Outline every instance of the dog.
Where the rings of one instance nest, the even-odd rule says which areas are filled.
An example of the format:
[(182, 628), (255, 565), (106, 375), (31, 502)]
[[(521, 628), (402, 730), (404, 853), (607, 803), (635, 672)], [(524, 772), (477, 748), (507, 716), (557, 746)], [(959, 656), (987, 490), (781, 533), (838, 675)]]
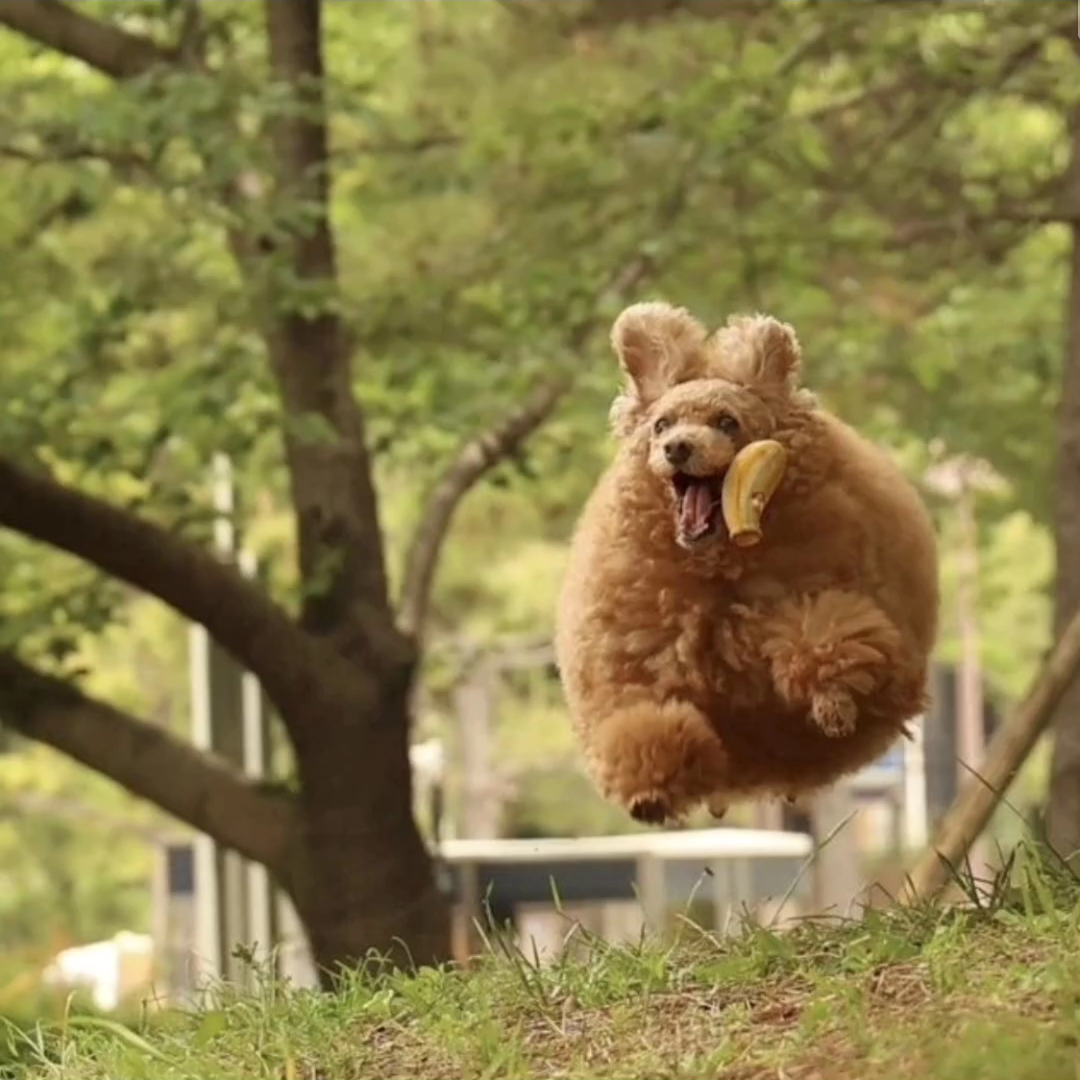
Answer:
[[(562, 686), (588, 772), (599, 791), (643, 824), (674, 823), (704, 805), (717, 820), (740, 798), (802, 798), (881, 756), (927, 707), (928, 664), (937, 635), (939, 600), (937, 544), (933, 521), (916, 488), (887, 454), (821, 406), (799, 383), (802, 350), (793, 328), (768, 315), (734, 315), (713, 335), (684, 308), (652, 301), (627, 307), (614, 321), (610, 338), (626, 381), (609, 414), (618, 452), (586, 502), (573, 535), (556, 611), (555, 653)], [(761, 520), (736, 535), (725, 516), (736, 461), (765, 445), (783, 458), (783, 467), (751, 501)]]

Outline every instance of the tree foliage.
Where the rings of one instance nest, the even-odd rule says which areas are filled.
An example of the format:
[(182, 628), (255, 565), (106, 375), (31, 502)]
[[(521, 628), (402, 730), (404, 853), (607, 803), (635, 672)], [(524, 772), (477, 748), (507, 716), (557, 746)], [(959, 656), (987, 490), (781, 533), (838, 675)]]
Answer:
[[(452, 723), (444, 693), (460, 643), (496, 645), (504, 634), (545, 635), (567, 532), (609, 449), (603, 421), (616, 381), (605, 330), (624, 302), (664, 294), (718, 322), (734, 309), (767, 309), (794, 323), (806, 343), (808, 381), (844, 416), (893, 447), (920, 477), (935, 450), (982, 456), (1009, 482), (1005, 494), (982, 503), (986, 663), (1002, 693), (1015, 694), (1045, 643), (1055, 436), (1049, 419), (1060, 397), (1062, 284), (1076, 210), (1064, 197), (1071, 125), (1080, 93), (1073, 12), (1047, 0), (872, 5), (805, 0), (416, 3), (77, 2), (0, 0), (0, 240), (9, 260), (0, 288), (0, 571), (0, 710), (12, 727), (44, 740), (260, 860), (298, 892), (316, 870), (297, 855), (295, 836), (368, 829), (379, 800), (339, 760), (353, 752), (372, 770), (387, 755), (401, 777), (409, 728), (400, 698), (419, 667), (430, 691), (424, 725)], [(82, 674), (115, 663), (91, 642), (124, 640), (135, 588), (209, 630), (265, 681), (297, 755), (300, 798), (270, 797), (184, 745), (180, 620), (147, 646), (161, 664), (163, 711)], [(229, 454), (241, 482), (243, 531), (270, 570), (262, 593), (211, 559), (207, 471), (212, 453)], [(568, 758), (568, 737), (547, 685), (505, 693), (502, 747), (518, 771)], [(418, 844), (399, 857), (365, 839), (354, 857), (388, 866), (384, 892), (415, 887)], [(379, 907), (362, 886), (321, 878), (357, 909)], [(943, 546), (950, 552), (949, 506), (939, 505)], [(1032, 628), (1021, 650), (1009, 638), (1017, 622)]]

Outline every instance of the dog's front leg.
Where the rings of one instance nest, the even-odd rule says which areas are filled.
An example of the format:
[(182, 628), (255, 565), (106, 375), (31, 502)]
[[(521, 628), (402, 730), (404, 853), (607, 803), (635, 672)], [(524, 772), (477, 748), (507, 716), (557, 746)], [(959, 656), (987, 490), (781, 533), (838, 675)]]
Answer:
[(889, 674), (889, 668), (902, 649), (901, 635), (893, 623), (872, 600), (856, 593), (839, 590), (831, 590), (784, 602), (764, 623), (763, 652), (771, 666), (773, 678), (779, 696), (790, 705), (807, 709), (810, 720), (828, 737), (844, 737), (854, 732), (858, 715), (858, 698), (872, 693)]
[(636, 821), (657, 825), (676, 820), (708, 799), (710, 811), (722, 805), (716, 795), (729, 777), (729, 759), (723, 745), (703, 714), (688, 702), (676, 700), (657, 702), (640, 700), (617, 707), (596, 724), (588, 737), (587, 761), (601, 793), (621, 804)]

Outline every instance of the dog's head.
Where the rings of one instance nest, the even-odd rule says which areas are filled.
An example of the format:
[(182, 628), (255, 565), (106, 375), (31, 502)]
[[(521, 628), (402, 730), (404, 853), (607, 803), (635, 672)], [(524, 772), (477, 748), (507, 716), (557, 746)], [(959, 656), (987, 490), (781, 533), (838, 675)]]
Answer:
[(613, 325), (612, 342), (628, 384), (612, 405), (610, 419), (615, 432), (654, 478), (656, 491), (671, 502), (677, 540), (683, 548), (696, 548), (725, 535), (720, 508), (723, 479), (737, 452), (749, 442), (773, 436), (794, 403), (801, 350), (792, 328), (766, 315), (734, 317), (712, 337), (688, 311), (663, 303), (638, 303), (624, 310)]

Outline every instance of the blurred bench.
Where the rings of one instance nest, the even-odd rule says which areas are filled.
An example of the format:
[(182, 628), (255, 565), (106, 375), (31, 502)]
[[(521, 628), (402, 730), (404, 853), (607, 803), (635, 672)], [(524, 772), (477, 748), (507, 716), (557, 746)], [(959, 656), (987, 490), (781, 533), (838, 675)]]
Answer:
[(444, 840), (438, 852), (446, 887), (454, 906), (455, 955), (462, 957), (474, 953), (480, 943), (477, 926), (519, 924), (522, 913), (590, 905), (633, 904), (638, 912), (638, 926), (661, 932), (670, 924), (673, 915), (686, 909), (692, 900), (710, 913), (702, 922), (709, 930), (737, 924), (731, 913), (774, 906), (790, 892), (780, 918), (802, 910), (810, 894), (811, 882), (799, 873), (812, 850), (812, 839), (804, 833), (752, 829), (720, 828), (614, 836), (523, 840)]

